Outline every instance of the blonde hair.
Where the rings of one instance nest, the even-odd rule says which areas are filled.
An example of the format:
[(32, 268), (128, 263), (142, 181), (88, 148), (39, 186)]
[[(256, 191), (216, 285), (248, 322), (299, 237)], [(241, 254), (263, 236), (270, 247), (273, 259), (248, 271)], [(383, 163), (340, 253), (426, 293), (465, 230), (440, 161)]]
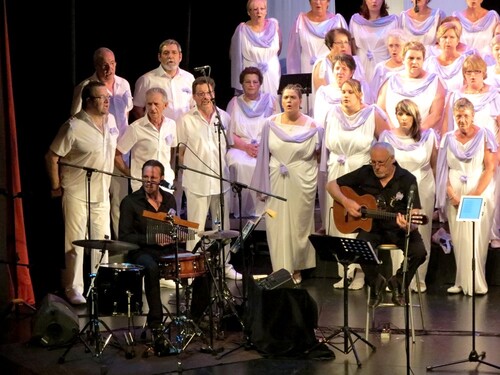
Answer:
[(487, 79), (487, 65), (486, 63), (480, 55), (476, 54), (473, 54), (466, 57), (462, 66), (462, 72), (465, 79), (466, 71), (475, 70), (479, 70), (483, 72), (483, 79)]
[(349, 84), (351, 87), (354, 93), (358, 99), (362, 100), (363, 96), (363, 94), (361, 84), (357, 79), (351, 78), (347, 80), (342, 84), (341, 89), (345, 84)]
[(452, 30), (454, 31), (458, 39), (460, 39), (462, 31), (462, 28), (458, 26), (459, 25), (455, 22), (446, 22), (439, 25), (436, 34), (436, 39), (439, 40), (447, 31)]
[(402, 55), (404, 57), (408, 51), (413, 50), (422, 52), (423, 58), (425, 60), (426, 51), (425, 47), (422, 43), (418, 41), (413, 40), (406, 43), (403, 48)]

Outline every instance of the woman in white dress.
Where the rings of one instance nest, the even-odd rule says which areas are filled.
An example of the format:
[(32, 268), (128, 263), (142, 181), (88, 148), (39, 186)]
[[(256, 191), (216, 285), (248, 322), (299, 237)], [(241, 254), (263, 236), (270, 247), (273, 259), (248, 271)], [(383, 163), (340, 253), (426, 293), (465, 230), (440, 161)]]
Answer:
[(313, 67), (312, 74), (312, 94), (315, 94), (320, 86), (327, 85), (334, 80), (333, 65), (334, 57), (340, 54), (344, 54), (351, 55), (356, 63), (356, 70), (353, 77), (361, 82), (365, 80), (364, 72), (358, 58), (355, 54), (355, 44), (350, 32), (344, 28), (334, 28), (327, 32), (325, 36), (325, 45), (329, 48), (330, 52), (324, 57), (317, 59)]
[(462, 42), (470, 47), (476, 49), (481, 54), (487, 53), (489, 49), (489, 43), (494, 34), (494, 30), (500, 19), (499, 14), (494, 10), (489, 10), (489, 11), (481, 6), (483, 0), (466, 0), (467, 6), (466, 8), (460, 11), (454, 11), (451, 15), (457, 17), (461, 22), (463, 29), (461, 40)]
[[(261, 136), (261, 129), (266, 118), (276, 112), (277, 107), (276, 96), (266, 93), (262, 93), (260, 89), (264, 80), (263, 75), (257, 67), (246, 67), (240, 74), (240, 82), (243, 88), (243, 93), (239, 96), (234, 96), (228, 104), (227, 111), (231, 118), (229, 129), (233, 138), (234, 144), (227, 152), (227, 157), (231, 180), (247, 185), (251, 182), (256, 163), (256, 159)], [(260, 215), (263, 210), (263, 205), (256, 197), (256, 193), (250, 189), (241, 189), (241, 213), (239, 207), (240, 203), (237, 192), (233, 192), (230, 201), (230, 211), (236, 218), (243, 217), (252, 217)]]
[[(338, 54), (332, 60), (333, 68), (332, 70), (334, 79), (327, 85), (320, 86), (315, 97), (314, 110), (314, 118), (318, 126), (324, 127), (327, 113), (334, 104), (340, 103), (342, 95), (341, 88), (344, 82), (354, 77), (357, 67), (353, 56), (346, 54)], [(329, 196), (323, 187), (326, 185), (326, 171), (320, 171), (318, 175), (318, 197), (321, 216), (321, 225), (320, 232), (326, 228), (326, 216), (330, 206), (326, 205), (325, 198)], [(371, 97), (369, 89), (366, 84), (362, 87), (363, 97), (363, 102), (367, 104), (371, 104), (370, 100), (366, 101), (364, 98)]]
[[(497, 159), (497, 144), (493, 134), (487, 129), (474, 125), (474, 105), (466, 98), (459, 98), (453, 105), (453, 115), (459, 128), (446, 133), (442, 138), (438, 155), (436, 185), (436, 205), (439, 209), (444, 210), (448, 218), (456, 265), (456, 275), (454, 285), (446, 290), (449, 294), (455, 294), (463, 292), (464, 295), (472, 295), (472, 273), (471, 260), (475, 254), (475, 294), (486, 294), (488, 290), (485, 274), (485, 269), (488, 251), (488, 245), (495, 204), (495, 186), (494, 175), (496, 171)], [(485, 202), (483, 214), (479, 222), (457, 221), (456, 218), (461, 195), (473, 195), (482, 196)]]
[(461, 29), (453, 22), (447, 22), (439, 25), (437, 32), (437, 41), (439, 45), (440, 54), (436, 56), (430, 56), (425, 60), (423, 68), (430, 73), (437, 73), (443, 80), (448, 92), (456, 90), (463, 86), (463, 81), (462, 66), (465, 58), (474, 51), (470, 50), (466, 53), (460, 53), (457, 48), (460, 38)]
[[(368, 163), (370, 159), (370, 148), (384, 130), (390, 130), (385, 113), (374, 104), (370, 105), (363, 103), (363, 95), (360, 82), (354, 79), (349, 79), (341, 85), (341, 103), (332, 106), (326, 117), (325, 128), (325, 133), (322, 150), (320, 170), (328, 174), (328, 181), (331, 181)], [(330, 208), (333, 206), (333, 198), (327, 193), (325, 207), (328, 211), (326, 216), (327, 230), (327, 235), (356, 238), (357, 233), (349, 234), (343, 234), (336, 228)], [(348, 289), (361, 289), (364, 285), (364, 275), (359, 264), (349, 264), (348, 277), (351, 281)], [(343, 288), (345, 280), (341, 280), (334, 284), (334, 288)], [(339, 275), (344, 275), (343, 265), (338, 263)]]
[(408, 9), (401, 12), (400, 17), (401, 28), (405, 31), (407, 41), (408, 40), (415, 40), (420, 42), (427, 48), (434, 45), (436, 41), (436, 31), (441, 20), (446, 16), (445, 12), (438, 8), (434, 9), (428, 6), (431, 0), (412, 0), (413, 6)]
[[(354, 59), (354, 57), (348, 54), (339, 54), (332, 58), (332, 71), (331, 73), (332, 79), (327, 85), (323, 85), (319, 87), (315, 97), (314, 107), (314, 116), (315, 120), (320, 126), (324, 126), (326, 113), (328, 112), (332, 105), (340, 103), (341, 97), (341, 88), (344, 82), (355, 77), (358, 67)], [(363, 98), (363, 102), (367, 104), (371, 104), (371, 92), (365, 81), (362, 85)]]
[(262, 93), (269, 93), (273, 95), (277, 95), (281, 73), (279, 58), (282, 43), (279, 25), (277, 20), (273, 18), (266, 18), (267, 14), (267, 0), (248, 0), (247, 5), (247, 12), (250, 18), (247, 22), (243, 22), (238, 25), (232, 37), (230, 47), (231, 69), (231, 84), (237, 95), (241, 94), (243, 89), (239, 81), (240, 73), (245, 67), (252, 66), (258, 67), (264, 77), (261, 89)]
[(390, 30), (395, 28), (399, 28), (399, 18), (396, 14), (388, 15), (388, 7), (385, 0), (375, 0), (371, 1), (363, 0), (360, 11), (352, 16), (349, 23), (349, 29), (355, 40), (357, 48), (357, 52), (364, 70), (366, 79), (371, 82), (376, 64), (389, 58), (389, 55), (385, 43), (385, 37)]
[[(414, 102), (408, 99), (404, 99), (397, 104), (396, 111), (399, 127), (382, 133), (378, 140), (390, 143), (395, 148), (395, 158), (401, 166), (409, 171), (416, 177), (421, 205), (421, 212), (429, 218), (433, 215), (435, 204), (435, 173), (439, 141), (434, 129), (420, 130), (421, 118), (418, 108)], [(425, 262), (419, 266), (418, 271), (421, 292), (426, 292), (426, 285), (425, 281), (431, 250), (432, 224), (418, 226), (427, 254)], [(391, 252), (395, 269), (399, 268), (402, 258), (395, 262), (395, 255), (402, 255), (402, 253)], [(409, 287), (413, 290), (418, 291), (414, 279)]]
[(266, 232), (273, 272), (283, 268), (291, 272), (296, 283), (302, 282), (301, 270), (313, 268), (317, 265), (315, 251), (308, 237), (314, 232), (314, 213), (317, 184), (318, 160), (323, 132), (323, 128), (316, 126), (313, 119), (300, 111), (302, 89), (301, 85), (287, 85), (282, 92), (282, 102), (283, 112), (269, 117), (263, 127), (256, 167), (251, 185), (264, 192), (270, 192), (273, 196), (260, 195), (266, 202), (266, 209), (272, 209), (278, 213), (275, 218), (266, 219)]
[(375, 66), (373, 78), (370, 84), (370, 89), (375, 102), (380, 88), (387, 78), (387, 77), (393, 73), (402, 71), (404, 69), (402, 51), (406, 41), (404, 33), (402, 29), (391, 29), (386, 36), (386, 47), (390, 56), (387, 60), (380, 62)]
[[(459, 18), (455, 16), (447, 16), (441, 20), (440, 25), (446, 23), (451, 22), (455, 24), (458, 30), (460, 35), (462, 35), (463, 28)], [(460, 54), (465, 54), (469, 55), (469, 54), (477, 52), (474, 48), (470, 47), (464, 43), (460, 39), (456, 48)], [(427, 46), (428, 56), (438, 56), (441, 54), (441, 50), (440, 46), (437, 41), (433, 46)]]
[(490, 55), (495, 63), (487, 67), (487, 78), (485, 79), (485, 83), (497, 88), (498, 91), (500, 91), (500, 34), (494, 36), (490, 43), (491, 52)]
[[(455, 91), (451, 94), (445, 115), (444, 125), (450, 130), (458, 129), (458, 125), (454, 119), (452, 108), (453, 103), (460, 98), (466, 98), (473, 104), (475, 113), (474, 118), (476, 124), (481, 127), (489, 129), (495, 137), (498, 145), (500, 136), (499, 132), (500, 122), (500, 95), (498, 91), (495, 87), (490, 86), (484, 82), (486, 75), (487, 67), (485, 61), (477, 54), (466, 57), (463, 66), (463, 75), (465, 83), (460, 89)], [(492, 247), (496, 248), (500, 247), (500, 234), (499, 230), (500, 222), (500, 206), (496, 203), (494, 218), (492, 224), (490, 239)], [(496, 189), (496, 198), (495, 202), (500, 202), (500, 188)], [(495, 175), (496, 186), (500, 186), (500, 174)]]
[(311, 73), (315, 61), (319, 58), (327, 55), (329, 51), (324, 42), (325, 35), (330, 29), (340, 27), (347, 28), (347, 24), (343, 16), (339, 13), (335, 14), (329, 11), (330, 0), (309, 0), (311, 10), (307, 12), (301, 12), (298, 16), (291, 30), (289, 37), (286, 61), (287, 74)]
[(441, 130), (443, 110), (444, 112), (446, 90), (441, 79), (437, 74), (427, 72), (422, 68), (425, 57), (425, 47), (419, 42), (411, 41), (406, 43), (403, 49), (403, 61), (405, 68), (403, 71), (395, 73), (388, 78), (382, 86), (379, 92), (377, 104), (385, 111), (389, 118), (391, 127), (399, 127), (395, 112), (396, 105), (403, 99), (410, 99), (416, 103), (419, 108), (422, 119), (422, 130), (433, 128), (439, 135)]

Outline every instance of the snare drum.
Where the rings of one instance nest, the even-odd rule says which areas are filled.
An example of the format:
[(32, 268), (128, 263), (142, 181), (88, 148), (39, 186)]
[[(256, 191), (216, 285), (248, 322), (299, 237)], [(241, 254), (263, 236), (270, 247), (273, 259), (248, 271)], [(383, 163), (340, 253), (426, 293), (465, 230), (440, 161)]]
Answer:
[[(178, 266), (179, 278), (191, 278), (203, 275), (207, 272), (205, 265), (205, 261), (204, 256), (187, 252), (178, 254)], [(160, 277), (167, 279), (175, 279), (176, 274), (175, 259), (175, 254), (172, 255), (162, 256), (159, 262), (160, 272)]]
[(130, 314), (142, 314), (142, 288), (143, 266), (127, 263), (113, 263), (111, 264), (101, 264), (96, 275), (95, 284), (97, 290), (98, 302), (98, 312), (102, 315), (128, 315), (129, 299), (130, 297)]

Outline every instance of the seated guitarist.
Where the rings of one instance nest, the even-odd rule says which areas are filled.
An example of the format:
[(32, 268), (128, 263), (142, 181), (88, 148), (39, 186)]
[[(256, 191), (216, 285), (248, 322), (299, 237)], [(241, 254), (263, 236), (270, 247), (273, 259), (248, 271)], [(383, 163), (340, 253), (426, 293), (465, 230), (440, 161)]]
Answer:
[[(370, 163), (327, 183), (327, 190), (330, 195), (345, 208), (346, 213), (356, 219), (362, 218), (362, 206), (352, 197), (347, 196), (342, 190), (343, 186), (351, 187), (359, 196), (368, 194), (374, 196), (377, 200), (386, 202), (386, 211), (394, 213), (395, 220), (374, 220), (371, 231), (359, 230), (357, 238), (371, 242), (373, 249), (382, 244), (394, 244), (401, 249), (405, 249), (406, 237), (410, 225), (408, 252), (408, 267), (405, 282), (407, 288), (419, 267), (425, 260), (426, 252), (421, 236), (414, 225), (407, 222), (408, 197), (411, 195), (410, 190), (414, 191), (413, 207), (412, 214), (417, 214), (421, 207), (416, 180), (413, 174), (399, 166), (394, 157), (394, 148), (387, 142), (377, 142), (370, 148)], [(403, 292), (403, 262), (395, 274), (387, 281), (380, 273), (377, 265), (367, 264), (361, 264), (367, 284), (371, 287), (370, 306), (375, 308), (381, 301), (387, 285), (392, 292), (392, 303), (403, 306), (405, 302)]]

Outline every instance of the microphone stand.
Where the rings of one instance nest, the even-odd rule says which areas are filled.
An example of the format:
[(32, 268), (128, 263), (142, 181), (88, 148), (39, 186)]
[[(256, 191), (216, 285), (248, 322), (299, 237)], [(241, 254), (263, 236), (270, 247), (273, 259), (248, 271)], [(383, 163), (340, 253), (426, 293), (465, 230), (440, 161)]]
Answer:
[[(270, 196), (283, 201), (287, 201), (287, 199), (280, 196), (275, 195), (271, 193), (265, 192), (242, 183), (229, 180), (224, 178), (224, 177), (211, 174), (198, 170), (191, 168), (177, 162), (177, 169), (187, 170), (210, 177), (218, 179), (222, 182), (229, 182), (233, 186), (239, 189), (240, 193), (242, 188), (247, 188), (259, 193)], [(217, 359), (220, 359), (226, 355), (233, 352), (243, 346), (248, 347), (249, 345), (249, 338), (248, 336), (246, 342), (229, 351), (217, 356)], [(240, 239), (242, 242), (242, 248), (244, 248), (244, 237), (242, 231), (242, 219), (240, 214)], [(245, 278), (249, 276), (247, 276), (247, 271), (248, 270), (244, 269), (243, 281), (244, 281), (243, 287), (245, 295)], [(240, 213), (241, 211), (241, 194), (238, 194), (239, 199)], [(215, 286), (219, 294), (223, 288), (219, 288), (216, 284)], [(183, 145), (184, 147), (189, 148), (183, 143), (179, 143), (179, 145)], [(240, 321), (241, 326), (242, 324), (243, 331), (245, 331), (245, 327), (243, 327), (243, 323)], [(243, 300), (246, 301), (245, 296), (244, 296)], [(210, 308), (210, 313), (212, 311)]]
[(409, 295), (408, 297), (409, 289), (407, 286), (408, 260), (408, 253), (412, 218), (413, 200), (411, 195), (408, 202), (406, 219), (408, 224), (405, 236), (405, 247), (404, 251), (403, 272), (403, 277), (402, 281), (405, 304), (405, 345), (407, 369), (407, 375), (411, 375), (410, 352), (410, 343), (409, 336), (410, 338), (409, 315), (410, 308), (409, 303)]

